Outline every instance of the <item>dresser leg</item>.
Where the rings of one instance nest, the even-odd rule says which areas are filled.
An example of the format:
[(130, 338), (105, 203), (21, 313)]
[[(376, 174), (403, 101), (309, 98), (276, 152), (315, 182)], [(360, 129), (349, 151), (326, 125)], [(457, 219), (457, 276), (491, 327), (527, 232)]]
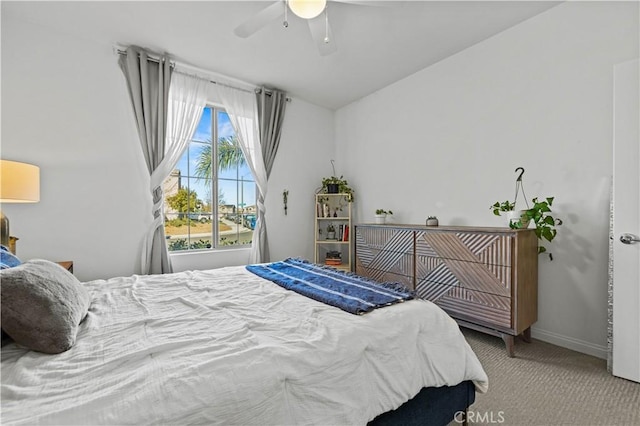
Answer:
[(512, 358), (515, 357), (514, 348), (514, 336), (506, 334), (501, 334), (501, 338), (502, 338), (505, 344), (507, 353), (508, 353), (508, 356)]
[(523, 341), (527, 342), (525, 343), (530, 343), (532, 342), (531, 337), (531, 327), (529, 327), (523, 331), (522, 336)]

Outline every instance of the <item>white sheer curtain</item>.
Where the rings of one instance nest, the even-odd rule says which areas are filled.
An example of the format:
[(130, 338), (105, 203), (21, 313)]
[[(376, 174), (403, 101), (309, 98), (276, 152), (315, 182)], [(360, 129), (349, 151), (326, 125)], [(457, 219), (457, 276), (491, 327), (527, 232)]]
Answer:
[[(208, 80), (200, 77), (189, 75), (174, 69), (171, 78), (169, 93), (166, 134), (164, 156), (161, 162), (151, 174), (150, 184), (152, 191), (161, 189), (164, 181), (178, 161), (188, 144), (195, 130), (207, 101)], [(154, 205), (154, 211), (160, 212), (154, 219), (147, 234), (142, 253), (142, 273), (150, 273), (151, 252), (153, 245), (153, 238), (158, 229), (164, 237), (164, 212), (163, 205), (165, 195), (161, 195)]]
[(265, 215), (264, 201), (267, 193), (267, 175), (260, 145), (257, 104), (255, 94), (252, 90), (245, 90), (229, 87), (219, 83), (216, 87), (217, 93), (230, 119), (243, 153), (256, 182), (258, 192), (257, 196), (256, 223), (253, 234), (252, 247), (250, 263), (259, 263), (269, 261), (266, 224), (264, 219)]

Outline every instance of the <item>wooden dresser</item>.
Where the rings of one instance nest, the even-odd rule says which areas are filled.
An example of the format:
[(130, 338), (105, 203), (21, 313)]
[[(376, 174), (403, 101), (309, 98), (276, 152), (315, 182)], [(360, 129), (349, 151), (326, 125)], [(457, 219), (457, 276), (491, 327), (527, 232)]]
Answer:
[(415, 290), (419, 297), (436, 303), (462, 326), (499, 336), (504, 340), (509, 356), (514, 357), (514, 336), (522, 335), (524, 341), (530, 341), (530, 326), (537, 321), (537, 273), (538, 269), (537, 238), (533, 229), (517, 230), (506, 228), (447, 227), (429, 227), (418, 225), (390, 225), (362, 224), (355, 227), (355, 251), (356, 273), (380, 281), (398, 281)]

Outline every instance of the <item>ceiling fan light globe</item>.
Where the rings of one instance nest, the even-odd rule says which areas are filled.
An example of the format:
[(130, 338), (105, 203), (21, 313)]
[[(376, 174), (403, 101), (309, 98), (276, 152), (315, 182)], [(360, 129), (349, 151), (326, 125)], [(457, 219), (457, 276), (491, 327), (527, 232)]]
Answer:
[(288, 3), (290, 9), (293, 13), (301, 18), (306, 19), (311, 19), (316, 17), (322, 13), (326, 6), (326, 0), (289, 0)]

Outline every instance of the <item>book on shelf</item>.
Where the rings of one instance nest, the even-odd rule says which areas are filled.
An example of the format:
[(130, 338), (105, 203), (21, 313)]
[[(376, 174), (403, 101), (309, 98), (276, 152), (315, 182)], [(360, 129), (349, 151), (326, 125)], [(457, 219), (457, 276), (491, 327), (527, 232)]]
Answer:
[(325, 256), (325, 264), (335, 266), (340, 265), (342, 264), (342, 260), (341, 258), (342, 254), (341, 252), (336, 250), (331, 250), (333, 251), (328, 251)]
[(325, 218), (330, 217), (330, 208), (328, 204), (322, 203), (318, 203), (316, 204), (317, 216), (319, 218)]

